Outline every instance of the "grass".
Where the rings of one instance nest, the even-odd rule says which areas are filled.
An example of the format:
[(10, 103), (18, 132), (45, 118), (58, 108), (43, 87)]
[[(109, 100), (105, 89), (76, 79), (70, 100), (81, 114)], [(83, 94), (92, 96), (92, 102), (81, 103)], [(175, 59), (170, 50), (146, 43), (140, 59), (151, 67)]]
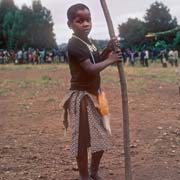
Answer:
[(51, 85), (62, 85), (65, 83), (63, 78), (55, 79), (50, 76), (49, 73), (60, 71), (68, 71), (68, 66), (65, 64), (53, 64), (35, 65), (30, 65), (32, 64), (26, 65), (20, 65), (8, 64), (6, 65), (0, 65), (0, 74), (4, 72), (8, 73), (9, 72), (13, 71), (14, 72), (18, 72), (25, 71), (33, 73), (33, 71), (37, 71), (44, 72), (43, 75), (34, 79), (32, 78), (25, 79), (25, 77), (20, 78), (18, 77), (15, 79), (10, 78), (2, 79), (0, 77), (0, 85), (2, 88), (5, 84), (6, 87), (8, 84), (14, 84), (21, 88), (23, 88), (25, 89), (31, 86), (40, 86), (43, 88), (49, 87)]
[[(173, 68), (169, 66), (168, 68), (163, 68), (162, 69), (161, 64), (154, 64), (148, 68), (140, 67), (142, 66), (130, 67), (124, 67), (127, 83), (128, 86), (128, 90), (132, 90), (130, 89), (132, 86), (134, 90), (139, 94), (145, 94), (148, 86), (148, 82), (152, 81), (156, 82), (155, 81), (159, 83), (157, 84), (165, 83), (174, 85), (178, 85), (180, 82), (180, 75), (177, 74), (176, 71), (177, 68), (173, 67)], [(114, 85), (112, 86), (119, 87), (119, 77), (116, 65), (106, 69), (102, 74), (102, 84), (109, 84), (109, 86)], [(111, 76), (108, 75), (111, 74)]]
[(150, 79), (165, 83), (176, 84), (179, 82), (179, 78), (175, 71), (175, 68), (170, 68), (172, 67), (167, 68), (163, 68), (158, 66), (154, 67), (146, 68), (127, 68), (126, 71), (127, 74), (133, 76), (137, 78), (142, 78), (142, 77), (146, 79)]
[(29, 87), (34, 85), (38, 86), (47, 87), (50, 85), (57, 83), (56, 81), (52, 79), (49, 75), (43, 75), (42, 77), (34, 79), (22, 79), (24, 78), (20, 79), (19, 78), (12, 80), (8, 79), (0, 80), (0, 84), (3, 88), (3, 86), (7, 86), (8, 84), (12, 84), (16, 85), (21, 88), (25, 89)]
[(32, 80), (28, 80), (20, 79), (21, 80), (16, 80), (11, 82), (14, 83), (18, 85), (18, 87), (22, 88), (26, 88), (30, 86), (33, 82)]
[(0, 89), (0, 96), (7, 96), (8, 94), (8, 90), (6, 89)]
[(140, 94), (145, 94), (146, 90), (146, 82), (144, 80), (140, 79), (136, 79), (134, 82), (135, 86), (135, 90)]
[(63, 64), (64, 63), (60, 64), (41, 64), (37, 65), (27, 64), (18, 65), (10, 64), (5, 64), (1, 65), (0, 63), (0, 71), (20, 71), (26, 69), (28, 70), (29, 69), (45, 70), (50, 71), (55, 71), (59, 69), (68, 69), (68, 68), (67, 64)]
[[(18, 65), (8, 64), (6, 65), (0, 65), (0, 74), (4, 75), (3, 74), (3, 72), (9, 73), (8, 72), (8, 71), (12, 71), (17, 72), (25, 71), (33, 73), (33, 71), (38, 71), (43, 72), (43, 75), (34, 79), (32, 78), (25, 79), (24, 77), (21, 78), (17, 77), (16, 79), (8, 78), (4, 79), (0, 79), (0, 95), (6, 95), (7, 91), (7, 87), (12, 84), (17, 86), (23, 89), (26, 89), (32, 86), (36, 86), (44, 88), (48, 87), (52, 85), (63, 86), (64, 88), (65, 81), (62, 77), (57, 79), (53, 78), (48, 74), (50, 73), (60, 71), (69, 71), (69, 68), (67, 64), (59, 64), (31, 65)], [(162, 68), (160, 64), (153, 64), (148, 68), (144, 68), (139, 66), (135, 67), (124, 67), (125, 72), (127, 81), (129, 85), (130, 84), (133, 83), (139, 92), (145, 92), (146, 87), (146, 83), (145, 80), (151, 80), (160, 82), (165, 83), (175, 84), (179, 84), (180, 80), (179, 74), (178, 76), (175, 71), (176, 69), (169, 66), (168, 68)], [(117, 68), (116, 66), (112, 66), (103, 71), (102, 75), (102, 79), (103, 83), (105, 83), (116, 86), (119, 86), (119, 78)]]
[(50, 103), (57, 101), (53, 98), (50, 98), (46, 101), (49, 103)]
[(44, 75), (40, 78), (35, 80), (35, 83), (39, 85), (44, 85), (42, 86), (46, 87), (52, 83), (50, 82), (53, 82), (52, 78), (48, 75)]

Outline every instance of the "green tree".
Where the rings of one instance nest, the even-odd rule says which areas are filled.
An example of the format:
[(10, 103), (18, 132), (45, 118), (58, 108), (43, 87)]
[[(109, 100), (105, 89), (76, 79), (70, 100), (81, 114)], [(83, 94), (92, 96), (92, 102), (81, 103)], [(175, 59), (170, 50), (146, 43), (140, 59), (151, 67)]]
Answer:
[(40, 0), (34, 0), (32, 3), (32, 8), (27, 7), (25, 4), (22, 7), (22, 9), (18, 9), (15, 5), (13, 0), (3, 0), (1, 1), (0, 2), (0, 48), (6, 48), (10, 49), (14, 48), (19, 49), (28, 47), (39, 48), (43, 48), (50, 49), (56, 47), (56, 44), (55, 35), (53, 32), (53, 26), (54, 26), (51, 14), (51, 11), (49, 10), (45, 7), (43, 7)]
[(156, 1), (151, 5), (149, 9), (146, 10), (146, 13), (144, 17), (147, 29), (148, 29), (148, 32), (156, 32), (165, 31), (176, 27), (177, 25), (177, 20), (174, 16), (174, 19), (170, 13), (170, 11), (167, 6), (165, 6), (162, 2), (158, 2)]
[(176, 37), (174, 39), (173, 43), (174, 47), (178, 48), (179, 50), (180, 48), (180, 31), (176, 33)]
[(14, 5), (14, 0), (0, 0), (0, 21), (2, 22), (3, 19), (6, 13), (6, 12), (14, 10), (17, 10), (17, 8), (15, 4)]
[(13, 31), (14, 20), (15, 18), (14, 19), (15, 15), (15, 11), (8, 11), (5, 15), (2, 26), (3, 34), (3, 36), (6, 40), (6, 46), (12, 48), (14, 47), (12, 46), (16, 43), (15, 42)]
[(7, 39), (4, 37), (3, 32), (3, 28), (4, 18), (9, 11), (13, 12), (17, 10), (17, 8), (14, 3), (14, 0), (1, 0), (0, 3), (0, 48), (6, 48), (7, 44), (6, 46)]
[(127, 22), (126, 23), (122, 23), (122, 24), (118, 26), (119, 32), (119, 37), (120, 35), (121, 39), (124, 39), (124, 41), (126, 44), (126, 46), (132, 46), (138, 43), (138, 44), (142, 42), (143, 42), (146, 32), (146, 29), (144, 23), (144, 22), (136, 18), (135, 19), (129, 18)]
[(23, 13), (23, 11), (17, 10), (15, 11), (10, 11), (5, 15), (3, 23), (3, 34), (6, 40), (6, 45), (8, 49), (16, 49), (20, 48), (25, 47), (25, 43), (29, 42), (28, 41), (27, 26), (25, 17)]
[(29, 32), (31, 37), (31, 43), (33, 47), (38, 48), (38, 47), (45, 48), (52, 48), (56, 47), (55, 35), (53, 32), (53, 22), (51, 14), (51, 11), (49, 10), (45, 7), (43, 7), (40, 0), (34, 0), (32, 6), (33, 14), (32, 18), (33, 20), (32, 22), (34, 23), (30, 23), (30, 27), (31, 31)]
[(27, 6), (24, 4), (22, 7), (21, 11), (21, 15), (23, 19), (23, 21), (21, 25), (22, 30), (21, 39), (19, 43), (20, 46), (26, 48), (27, 48), (27, 47), (32, 45), (31, 40), (31, 35), (30, 37), (31, 32), (31, 28), (32, 20), (33, 13), (32, 9)]

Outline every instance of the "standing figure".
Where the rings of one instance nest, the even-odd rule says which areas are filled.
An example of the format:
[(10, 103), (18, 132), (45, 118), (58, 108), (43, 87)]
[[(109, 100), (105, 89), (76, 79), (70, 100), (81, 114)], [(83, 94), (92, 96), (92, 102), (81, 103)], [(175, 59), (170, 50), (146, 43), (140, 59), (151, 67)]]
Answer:
[(179, 56), (177, 48), (174, 52), (175, 64), (176, 67), (178, 67), (178, 60)]
[(172, 66), (174, 66), (175, 60), (175, 54), (174, 50), (171, 49), (168, 54), (168, 58), (169, 62), (171, 65)]
[(167, 57), (166, 50), (162, 50), (160, 51), (160, 55), (161, 63), (163, 68), (167, 68)]
[[(109, 43), (107, 48), (100, 55), (97, 49), (92, 43), (88, 37), (92, 27), (90, 10), (86, 5), (82, 4), (75, 4), (69, 8), (67, 13), (68, 21), (68, 26), (73, 32), (72, 36), (68, 43), (69, 69), (70, 67), (71, 79), (70, 92), (64, 100), (63, 105), (65, 112), (65, 116), (64, 123), (66, 127), (68, 126), (67, 113), (69, 116), (69, 123), (72, 130), (72, 134), (71, 151), (72, 156), (76, 158), (79, 171), (80, 180), (90, 180), (90, 178), (97, 180), (103, 179), (98, 175), (98, 170), (100, 162), (104, 152), (110, 148), (110, 144), (109, 135), (103, 125), (102, 120), (102, 116), (98, 107), (98, 93), (101, 89), (100, 80), (100, 72), (104, 69), (110, 65), (115, 63), (121, 61), (121, 52), (112, 53), (112, 47), (113, 43), (117, 44), (117, 39), (113, 38)], [(87, 149), (91, 146), (91, 157), (90, 176), (88, 170), (88, 153)]]
[(146, 48), (145, 52), (144, 63), (144, 64), (147, 68), (149, 66), (148, 62), (149, 58), (149, 52)]
[(140, 62), (143, 67), (145, 66), (145, 59), (144, 61), (145, 54), (144, 50), (141, 50), (140, 55)]

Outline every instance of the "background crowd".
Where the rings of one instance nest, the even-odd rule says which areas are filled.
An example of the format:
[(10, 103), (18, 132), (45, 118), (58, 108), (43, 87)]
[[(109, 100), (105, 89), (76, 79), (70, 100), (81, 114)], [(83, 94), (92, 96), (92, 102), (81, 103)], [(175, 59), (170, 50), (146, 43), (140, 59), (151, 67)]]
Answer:
[[(11, 50), (9, 51), (5, 49), (0, 49), (0, 64), (6, 64), (10, 63), (19, 64), (35, 64), (56, 63), (68, 63), (68, 56), (66, 48), (63, 50), (58, 49), (58, 48), (50, 50), (28, 48), (30, 49), (21, 49), (17, 51)], [(127, 65), (134, 66), (138, 64), (142, 65), (144, 67), (148, 67), (152, 63), (161, 63), (163, 68), (164, 67), (168, 67), (168, 65), (178, 67), (179, 61), (179, 55), (178, 50), (174, 48), (170, 49), (165, 49), (161, 48), (161, 49), (156, 48), (150, 49), (146, 48), (138, 51), (139, 50), (134, 50), (130, 48), (128, 48), (122, 50), (124, 64)]]
[(14, 63), (15, 64), (39, 64), (50, 63), (54, 63), (67, 62), (68, 61), (66, 53), (66, 51), (62, 51), (58, 49), (49, 50), (41, 49), (42, 50), (30, 48), (28, 49), (21, 49), (17, 51), (13, 50), (7, 51), (9, 50), (4, 49), (0, 49), (0, 64)]

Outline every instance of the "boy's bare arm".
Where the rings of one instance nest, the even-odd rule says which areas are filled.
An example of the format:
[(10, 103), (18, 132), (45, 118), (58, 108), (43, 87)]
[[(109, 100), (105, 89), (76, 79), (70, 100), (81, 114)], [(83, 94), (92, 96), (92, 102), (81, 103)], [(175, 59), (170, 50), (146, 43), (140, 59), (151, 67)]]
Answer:
[(119, 52), (115, 53), (113, 53), (110, 57), (103, 61), (95, 64), (92, 63), (90, 59), (86, 59), (86, 60), (80, 63), (81, 66), (87, 73), (92, 74), (96, 74), (100, 72), (108, 66), (117, 62), (121, 61), (121, 53)]

